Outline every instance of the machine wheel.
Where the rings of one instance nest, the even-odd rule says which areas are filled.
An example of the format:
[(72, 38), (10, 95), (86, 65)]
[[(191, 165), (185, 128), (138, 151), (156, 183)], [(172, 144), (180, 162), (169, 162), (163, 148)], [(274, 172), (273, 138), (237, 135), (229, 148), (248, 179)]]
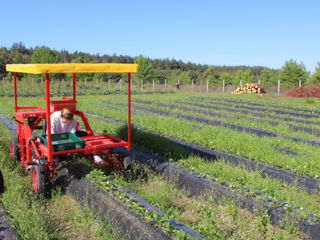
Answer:
[(125, 156), (123, 160), (124, 169), (126, 170), (130, 170), (132, 166), (132, 161), (130, 157), (129, 156)]
[(33, 165), (30, 170), (31, 184), (32, 191), (34, 192), (36, 198), (40, 197), (42, 195), (46, 195), (47, 191), (47, 180), (46, 173), (41, 165)]
[(15, 162), (16, 161), (20, 160), (20, 156), (18, 144), (18, 138), (16, 136), (12, 136), (14, 137), (11, 137), (10, 142), (10, 149), (9, 149), (11, 160), (12, 158)]

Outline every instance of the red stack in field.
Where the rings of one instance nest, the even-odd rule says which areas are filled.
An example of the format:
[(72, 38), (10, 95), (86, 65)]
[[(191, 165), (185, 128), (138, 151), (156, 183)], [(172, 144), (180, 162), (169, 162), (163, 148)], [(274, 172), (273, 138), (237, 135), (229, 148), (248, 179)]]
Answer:
[(248, 83), (242, 86), (237, 87), (231, 94), (236, 94), (236, 95), (244, 93), (255, 93), (259, 95), (263, 95), (261, 94), (266, 93), (265, 91), (260, 84), (256, 83)]
[(311, 97), (320, 98), (320, 84), (315, 84), (311, 86), (304, 86), (293, 88), (287, 91), (285, 95), (291, 97), (300, 97), (298, 98)]

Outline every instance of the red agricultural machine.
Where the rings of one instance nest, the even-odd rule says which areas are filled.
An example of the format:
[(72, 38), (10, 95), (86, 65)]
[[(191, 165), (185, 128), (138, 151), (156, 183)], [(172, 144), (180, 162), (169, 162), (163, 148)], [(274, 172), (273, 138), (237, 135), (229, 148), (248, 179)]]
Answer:
[[(13, 72), (14, 90), (14, 106), (15, 114), (14, 118), (17, 123), (17, 128), (16, 135), (11, 138), (10, 145), (10, 155), (13, 159), (21, 161), (22, 166), (26, 169), (30, 170), (31, 184), (32, 188), (37, 196), (46, 192), (48, 187), (53, 181), (60, 157), (74, 155), (85, 156), (89, 159), (97, 155), (103, 159), (106, 167), (114, 171), (124, 171), (128, 164), (126, 157), (112, 152), (113, 148), (123, 147), (130, 151), (131, 145), (131, 73), (137, 73), (138, 64), (109, 64), (105, 63), (97, 64), (71, 63), (69, 64), (10, 64), (6, 65), (7, 71)], [(128, 140), (127, 142), (110, 135), (94, 135), (94, 134), (83, 112), (76, 109), (76, 73), (128, 73)], [(17, 91), (17, 73), (45, 74), (45, 80), (45, 109), (40, 107), (32, 106), (18, 106)], [(81, 119), (85, 128), (83, 136), (79, 137), (75, 136), (71, 133), (60, 133), (52, 134), (51, 129), (50, 114), (63, 108), (67, 108), (71, 110), (73, 114)], [(50, 74), (57, 73), (73, 73), (73, 98), (64, 97), (58, 101), (50, 101)], [(77, 130), (81, 130), (78, 122)], [(40, 129), (43, 133), (39, 134)]]

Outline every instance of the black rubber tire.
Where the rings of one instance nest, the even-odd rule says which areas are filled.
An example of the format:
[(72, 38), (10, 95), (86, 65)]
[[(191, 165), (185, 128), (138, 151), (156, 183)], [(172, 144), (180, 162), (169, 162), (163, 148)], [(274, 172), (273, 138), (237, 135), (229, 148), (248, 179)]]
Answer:
[(12, 136), (10, 140), (10, 148), (9, 150), (11, 159), (13, 159), (15, 161), (20, 161), (20, 156), (18, 144), (18, 140), (17, 136)]
[(47, 187), (48, 183), (47, 182), (47, 175), (43, 167), (44, 166), (37, 165), (33, 165), (31, 166), (30, 175), (30, 180), (31, 188), (34, 193), (35, 197), (38, 198), (41, 196), (46, 196), (47, 192)]
[(0, 170), (0, 194), (1, 194), (5, 191), (4, 180), (2, 172)]

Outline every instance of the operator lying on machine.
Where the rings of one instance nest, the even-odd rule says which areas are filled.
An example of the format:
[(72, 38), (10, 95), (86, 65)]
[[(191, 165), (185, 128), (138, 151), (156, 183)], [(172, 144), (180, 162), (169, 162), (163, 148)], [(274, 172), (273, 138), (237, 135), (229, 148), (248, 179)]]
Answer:
[(72, 111), (70, 109), (64, 108), (60, 111), (53, 112), (50, 118), (51, 122), (51, 132), (52, 134), (59, 133), (70, 132), (76, 135), (77, 129), (77, 120), (72, 116), (74, 115)]
[[(70, 109), (64, 108), (60, 111), (57, 111), (51, 114), (50, 118), (51, 122), (51, 132), (52, 134), (59, 133), (70, 132), (79, 137), (87, 135), (86, 133), (82, 131), (78, 131), (77, 128), (78, 121), (74, 118), (74, 114), (73, 113)], [(95, 164), (99, 164), (103, 165), (105, 161), (101, 159), (98, 155), (93, 156)]]

